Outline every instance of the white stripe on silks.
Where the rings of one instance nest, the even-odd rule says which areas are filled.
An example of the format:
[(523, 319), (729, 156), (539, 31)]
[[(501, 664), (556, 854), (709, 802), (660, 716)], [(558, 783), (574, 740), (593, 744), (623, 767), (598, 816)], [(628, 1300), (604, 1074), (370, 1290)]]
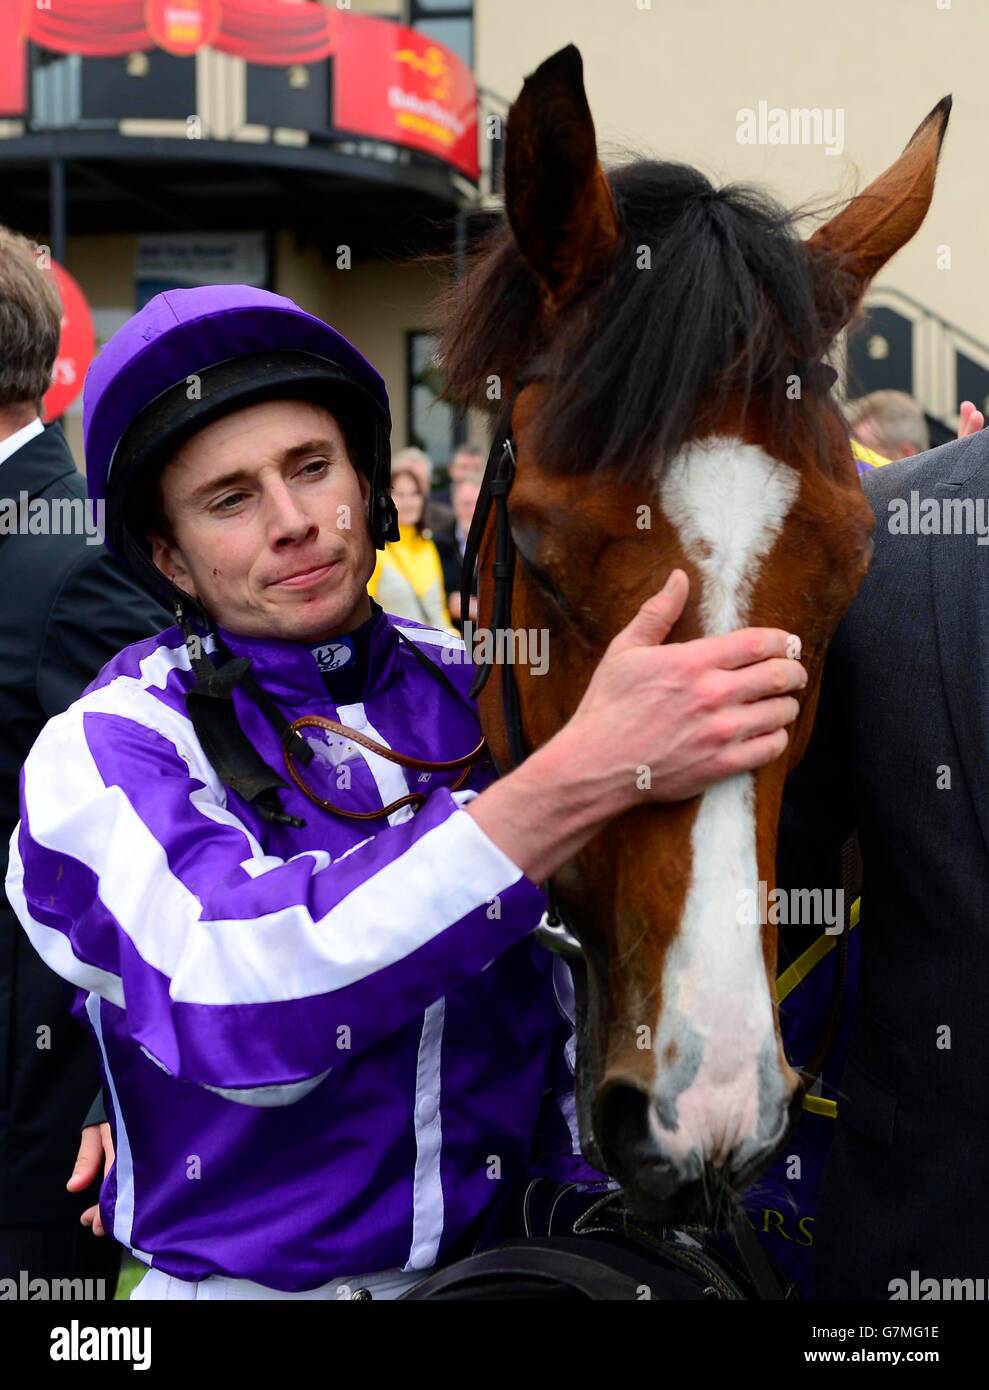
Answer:
[[(83, 734), (79, 704), (50, 722), (28, 760), (25, 791), (32, 836), (39, 845), (80, 860), (99, 877), (99, 898), (121, 926), (144, 961), (171, 979), (171, 999), (194, 1004), (239, 1004), (281, 1002), (328, 993), (360, 981), (411, 953), (518, 882), (521, 872), (468, 815), (453, 814), (415, 841), (402, 855), (383, 866), (315, 922), (305, 903), (287, 904), (275, 911), (247, 919), (201, 921), (201, 901), (171, 872), (165, 852), (130, 803), (121, 787), (105, 785)], [(442, 886), (436, 865), (469, 861), (472, 872)], [(42, 757), (59, 761), (57, 790), (43, 762), (39, 776), (32, 776), (32, 764)], [(61, 976), (83, 983), (65, 967)]]
[[(204, 754), (190, 719), (149, 693), (149, 686), (164, 686), (170, 672), (183, 663), (156, 661), (153, 655), (140, 664), (146, 679), (139, 682), (132, 677), (120, 675), (108, 684), (80, 698), (69, 712), (96, 713), (131, 719), (143, 727), (152, 729), (174, 748), (179, 757), (188, 765), (190, 775), (206, 785), (190, 791), (190, 801), (205, 818), (236, 830), (245, 837), (245, 852), (255, 859), (264, 858), (263, 848), (248, 827), (227, 808), (227, 789)], [(187, 655), (183, 647), (176, 650)], [(167, 655), (171, 649), (162, 649)]]
[(15, 828), (10, 841), (8, 873), (5, 888), (8, 902), (42, 960), (61, 978), (88, 991), (93, 991), (108, 999), (119, 1007), (124, 1007), (123, 985), (120, 976), (78, 959), (67, 936), (60, 930), (39, 922), (32, 916), (23, 891), (23, 866), (17, 842), (20, 829), (19, 823)]
[[(429, 1269), (435, 1263), (443, 1228), (443, 1196), (440, 1164), (442, 1137), (440, 1106), (442, 1041), (446, 1002), (441, 999), (428, 1007), (424, 1014), (418, 1055), (414, 1110), (417, 1155), (413, 1183), (413, 1233), (409, 1259), (404, 1270)], [(384, 806), (410, 792), (402, 767), (357, 744), (358, 751), (368, 765)], [(356, 729), (386, 747), (391, 747), (368, 719), (362, 702), (338, 707), (339, 722)], [(391, 813), (387, 819), (391, 826), (412, 818), (413, 808), (407, 805)]]
[[(219, 1087), (202, 1083), (203, 1088), (235, 1103), (262, 1108), (273, 1108), (292, 1104), (301, 1099), (325, 1080), (333, 1068), (329, 1068), (316, 1076), (296, 1083), (263, 1085), (250, 1088), (233, 1088)], [(171, 1078), (175, 1074), (142, 1043), (140, 1049), (144, 1056)]]
[(150, 1265), (153, 1256), (133, 1246), (133, 1225), (135, 1202), (133, 1161), (127, 1132), (104, 1042), (101, 1015), (101, 1001), (97, 995), (90, 993), (86, 1003), (86, 1010), (97, 1038), (116, 1122), (114, 1162), (117, 1192), (112, 1233), (115, 1240), (133, 1253), (136, 1258)]
[[(131, 718), (141, 725), (152, 729), (173, 746), (188, 766), (192, 775), (206, 785), (190, 793), (190, 800), (208, 820), (237, 829), (246, 838), (248, 851), (254, 862), (265, 857), (260, 844), (245, 825), (227, 809), (227, 789), (203, 753), (191, 721), (188, 717), (150, 694), (152, 689), (165, 690), (169, 677), (176, 670), (191, 671), (191, 664), (187, 647), (184, 643), (174, 647), (158, 646), (139, 663), (140, 679), (122, 674), (76, 701), (84, 712), (102, 713)], [(215, 641), (211, 635), (202, 640), (205, 652), (215, 651)]]
[(331, 1067), (316, 1076), (297, 1083), (286, 1085), (267, 1085), (250, 1088), (228, 1088), (204, 1085), (204, 1089), (212, 1092), (231, 1102), (262, 1108), (274, 1108), (296, 1103), (322, 1083), (330, 1075)]
[(446, 1000), (440, 998), (425, 1011), (418, 1055), (414, 1115), (417, 1151), (413, 1193), (413, 1232), (409, 1258), (404, 1267), (406, 1271), (427, 1269), (435, 1264), (443, 1231), (444, 1213), (441, 1167), (442, 1138), (441, 1103), (441, 1054)]
[[(191, 671), (191, 661), (188, 649), (183, 641), (177, 647), (156, 646), (139, 664), (142, 680), (136, 681), (134, 677), (116, 676), (109, 684), (111, 685), (122, 679), (129, 680), (144, 687), (152, 687), (162, 690), (166, 688), (168, 677), (173, 670)], [(210, 636), (203, 645), (207, 650), (213, 650), (213, 640)]]
[(215, 799), (225, 804), (226, 789), (202, 751), (191, 720), (151, 694), (147, 686), (128, 676), (120, 675), (108, 684), (87, 693), (50, 721), (45, 730), (57, 730), (67, 723), (81, 732), (83, 716), (87, 714), (103, 714), (132, 721), (143, 729), (153, 730), (175, 749), (176, 753), (187, 765), (191, 775), (204, 782)]
[[(382, 807), (409, 794), (410, 789), (403, 770), (399, 765), (356, 743), (353, 748), (362, 758), (370, 771), (381, 799)], [(368, 720), (364, 704), (357, 702), (337, 707), (339, 722), (362, 733), (387, 748), (392, 747)], [(389, 814), (386, 822), (392, 826), (406, 822), (412, 818), (414, 811), (412, 805), (406, 805)]]
[(466, 648), (463, 638), (437, 629), (425, 628), (425, 629), (406, 627), (396, 624), (396, 629), (411, 640), (415, 642), (443, 647), (457, 648), (465, 652)]

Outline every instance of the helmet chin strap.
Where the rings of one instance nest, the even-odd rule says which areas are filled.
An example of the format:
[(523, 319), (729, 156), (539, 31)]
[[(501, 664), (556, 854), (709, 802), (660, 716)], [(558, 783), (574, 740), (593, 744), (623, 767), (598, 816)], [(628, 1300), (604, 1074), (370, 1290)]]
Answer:
[(304, 829), (307, 822), (286, 812), (277, 792), (290, 786), (261, 757), (239, 723), (233, 701), (233, 691), (238, 685), (252, 698), (275, 729), (285, 750), (308, 766), (314, 756), (310, 745), (294, 730), (250, 672), (250, 659), (233, 656), (222, 642), (206, 612), (197, 604), (221, 662), (217, 667), (204, 650), (203, 638), (195, 630), (185, 605), (193, 600), (181, 595), (174, 599), (173, 611), (185, 641), (196, 682), (185, 698), (189, 715), (205, 755), (221, 781), (254, 806), (266, 821)]

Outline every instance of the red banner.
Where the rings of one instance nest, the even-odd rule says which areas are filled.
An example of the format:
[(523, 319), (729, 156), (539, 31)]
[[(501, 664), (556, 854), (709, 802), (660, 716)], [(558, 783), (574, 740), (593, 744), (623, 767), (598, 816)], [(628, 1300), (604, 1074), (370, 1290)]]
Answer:
[(144, 0), (46, 0), (23, 0), (21, 36), (53, 51), (91, 56), (123, 56), (134, 51), (145, 50), (155, 45), (146, 22)]
[(44, 397), (43, 407), (45, 420), (50, 421), (60, 417), (82, 389), (86, 372), (95, 352), (95, 331), (88, 303), (77, 281), (57, 262), (52, 262), (51, 273), (55, 278), (63, 306), (62, 331), (58, 352), (53, 370), (52, 385)]
[(351, 17), (317, 3), (292, 3), (288, 0), (223, 0), (222, 30), (211, 46), (252, 63), (264, 65), (306, 64), (325, 60), (334, 51), (338, 19)]
[(340, 28), (337, 63), (334, 74), (334, 124), (340, 128), (439, 155), (474, 180), (479, 176), (474, 75), (457, 56), (416, 31), (387, 20), (351, 15)]
[(305, 0), (0, 0), (0, 115), (22, 115), (26, 109), (25, 40), (54, 51), (92, 57), (116, 57), (158, 46), (174, 54), (191, 55), (206, 45), (256, 64), (284, 66), (320, 62), (334, 55), (334, 125), (339, 129), (424, 151), (446, 161), (474, 180), (478, 175), (475, 84), (471, 70), (449, 50), (407, 27)]
[(27, 103), (25, 46), (20, 38), (21, 28), (21, 0), (0, 0), (0, 117), (20, 116), (24, 113)]
[(205, 0), (20, 0), (21, 23), (0, 30), (0, 55), (19, 36), (52, 50), (89, 56), (118, 56), (156, 46), (187, 56), (208, 45), (255, 63), (282, 64), (315, 62), (326, 58), (331, 53), (333, 32), (342, 13), (307, 0)]

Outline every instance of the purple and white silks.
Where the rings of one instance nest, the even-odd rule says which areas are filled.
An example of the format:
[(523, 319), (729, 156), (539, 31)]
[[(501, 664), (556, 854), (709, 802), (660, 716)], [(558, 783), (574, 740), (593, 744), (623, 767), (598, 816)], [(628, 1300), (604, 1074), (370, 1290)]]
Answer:
[[(601, 1177), (579, 1156), (573, 1116), (572, 1030), (558, 963), (530, 938), (544, 908), (543, 895), (461, 808), (485, 783), (479, 775), (458, 793), (351, 744), (351, 789), (334, 794), (353, 810), (384, 806), (411, 789), (430, 793), (418, 813), (402, 807), (385, 821), (351, 822), (318, 809), (292, 787), (281, 795), (285, 808), (308, 822), (305, 829), (271, 825), (218, 781), (195, 736), (183, 699), (193, 680), (182, 634), (176, 627), (121, 652), (72, 706), (45, 726), (21, 773), (21, 821), (12, 838), (7, 897), (46, 964), (76, 987), (74, 1007), (96, 1035), (111, 1110), (117, 1158), (100, 1197), (104, 1221), (119, 1241), (155, 1267), (185, 1280), (220, 1274), (288, 1291), (315, 1288), (340, 1273), (426, 1268), (464, 1254), (505, 1186), (536, 1170), (589, 1182)], [(330, 704), (316, 661), (306, 646), (222, 634), (290, 719), (322, 712), (414, 757), (445, 761), (468, 751), (480, 735), (472, 710), (426, 673), (396, 635), (397, 625), (436, 662), (452, 637), (383, 614), (373, 628), (365, 700), (338, 708)], [(240, 722), (270, 767), (282, 766), (277, 736), (255, 705), (234, 693)], [(466, 693), (473, 670), (463, 658), (442, 669)]]

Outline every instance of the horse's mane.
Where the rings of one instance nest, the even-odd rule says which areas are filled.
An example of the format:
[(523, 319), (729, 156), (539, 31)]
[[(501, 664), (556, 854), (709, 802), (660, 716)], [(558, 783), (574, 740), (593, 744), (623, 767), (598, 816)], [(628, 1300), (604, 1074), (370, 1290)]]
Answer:
[[(739, 399), (768, 399), (775, 445), (784, 450), (801, 429), (801, 402), (787, 398), (787, 380), (826, 353), (846, 299), (840, 268), (819, 259), (815, 269), (793, 225), (802, 212), (789, 212), (760, 190), (735, 184), (716, 189), (698, 170), (681, 164), (638, 159), (608, 173), (621, 225), (620, 242), (603, 273), (560, 312), (545, 339), (540, 330), (538, 282), (521, 254), (504, 215), (470, 259), (465, 278), (449, 287), (437, 300), (438, 357), (446, 376), (445, 399), (490, 408), (489, 383), (496, 376), (506, 392), (532, 357), (554, 378), (550, 406), (536, 422), (536, 445), (543, 466), (578, 473), (620, 465), (625, 476), (642, 476), (675, 455), (696, 432), (701, 416)], [(651, 269), (641, 268), (647, 247)]]

